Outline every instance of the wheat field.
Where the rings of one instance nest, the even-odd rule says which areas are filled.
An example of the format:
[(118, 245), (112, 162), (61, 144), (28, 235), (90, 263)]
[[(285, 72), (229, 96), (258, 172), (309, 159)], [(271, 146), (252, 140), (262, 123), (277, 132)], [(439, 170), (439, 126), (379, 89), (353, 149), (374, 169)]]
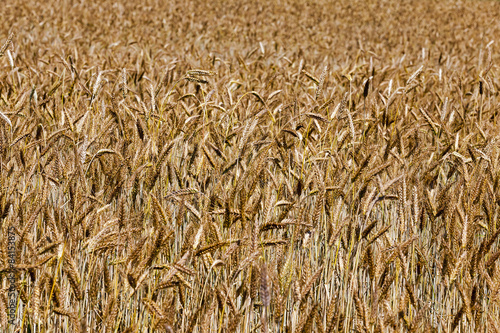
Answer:
[(500, 140), (499, 1), (294, 0), (264, 1), (166, 1), (4, 0), (0, 12), (0, 331), (10, 332), (500, 332)]

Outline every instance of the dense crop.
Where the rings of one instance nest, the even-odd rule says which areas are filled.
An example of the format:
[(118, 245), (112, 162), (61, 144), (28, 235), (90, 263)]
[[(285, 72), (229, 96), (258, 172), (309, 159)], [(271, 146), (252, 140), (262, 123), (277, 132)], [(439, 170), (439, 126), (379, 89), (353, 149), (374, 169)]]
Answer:
[[(0, 135), (0, 326), (2, 331), (41, 332), (391, 332), (500, 332), (500, 159), (498, 38), (500, 34), (500, 2), (496, 1), (253, 1), (69, 1), (6, 0), (0, 9)], [(14, 324), (8, 315), (11, 300), (15, 305)]]

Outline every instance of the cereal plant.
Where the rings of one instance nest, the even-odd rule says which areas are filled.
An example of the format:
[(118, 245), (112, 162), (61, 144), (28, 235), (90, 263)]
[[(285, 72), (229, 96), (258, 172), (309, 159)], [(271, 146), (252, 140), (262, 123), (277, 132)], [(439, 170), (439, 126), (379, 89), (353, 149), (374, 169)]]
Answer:
[(496, 1), (294, 0), (266, 1), (143, 1), (5, 0), (0, 9), (0, 332), (10, 332), (416, 332), (500, 332), (500, 74), (499, 70), (500, 2)]

